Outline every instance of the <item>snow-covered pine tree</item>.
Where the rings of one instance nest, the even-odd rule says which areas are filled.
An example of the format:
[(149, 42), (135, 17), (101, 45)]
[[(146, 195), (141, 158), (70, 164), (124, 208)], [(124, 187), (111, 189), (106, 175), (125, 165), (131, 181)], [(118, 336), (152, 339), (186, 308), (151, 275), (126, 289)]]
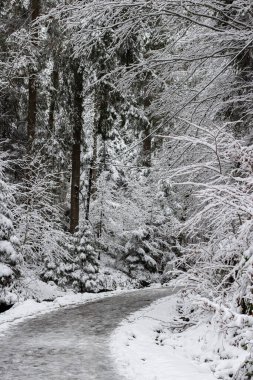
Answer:
[(6, 155), (2, 153), (0, 155), (0, 304), (11, 304), (15, 302), (17, 298), (17, 291), (16, 287), (18, 278), (20, 274), (19, 265), (18, 244), (18, 240), (15, 234), (13, 225), (11, 208), (14, 206), (13, 189), (11, 185), (7, 183), (5, 176), (6, 164)]
[[(47, 282), (52, 282), (64, 289), (73, 289), (77, 292), (96, 292), (102, 288), (98, 286), (97, 278), (99, 270), (99, 263), (97, 249), (93, 231), (87, 223), (82, 221), (80, 224), (79, 228), (74, 234), (66, 233), (57, 239), (59, 240), (55, 244), (56, 252), (52, 249), (48, 254), (44, 255), (44, 267), (40, 277)], [(61, 247), (62, 254), (59, 256), (59, 247)]]
[(146, 227), (140, 227), (140, 228), (130, 232), (131, 237), (127, 242), (125, 248), (125, 255), (123, 253), (124, 265), (132, 278), (136, 278), (141, 281), (147, 281), (149, 278), (149, 274), (157, 272), (157, 264), (152, 255), (153, 253), (151, 249), (150, 240), (153, 238), (149, 235), (151, 231)]
[(99, 268), (98, 255), (95, 248), (94, 240), (92, 232), (89, 226), (85, 223), (81, 223), (78, 230), (74, 233), (70, 241), (70, 253), (73, 264), (72, 265), (72, 269), (71, 278), (73, 287), (76, 291), (81, 292), (97, 292), (97, 285), (96, 281)]

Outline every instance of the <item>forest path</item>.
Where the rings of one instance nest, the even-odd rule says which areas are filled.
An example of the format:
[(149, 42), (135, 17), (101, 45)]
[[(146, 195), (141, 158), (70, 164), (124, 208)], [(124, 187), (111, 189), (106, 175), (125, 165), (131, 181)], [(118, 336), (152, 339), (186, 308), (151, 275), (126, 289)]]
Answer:
[(173, 293), (168, 287), (158, 289), (147, 289), (123, 294), (107, 298), (82, 305), (62, 309), (27, 320), (11, 328), (0, 340), (0, 376), (1, 380), (92, 380), (118, 380), (122, 379), (115, 371), (112, 357), (111, 357), (108, 343), (110, 335), (120, 322), (130, 314), (158, 299)]

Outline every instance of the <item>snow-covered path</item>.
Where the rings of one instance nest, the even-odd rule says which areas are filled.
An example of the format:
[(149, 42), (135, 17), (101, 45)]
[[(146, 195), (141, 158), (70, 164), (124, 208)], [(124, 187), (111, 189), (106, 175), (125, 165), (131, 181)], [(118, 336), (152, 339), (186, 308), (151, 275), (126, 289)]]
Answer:
[(167, 288), (161, 289), (150, 289), (127, 293), (93, 302), (84, 305), (61, 309), (26, 321), (12, 327), (0, 340), (0, 380), (57, 380), (121, 380), (120, 375), (115, 372), (113, 360), (110, 353), (108, 343), (110, 335), (120, 321), (129, 314), (164, 296), (171, 294), (171, 290)]

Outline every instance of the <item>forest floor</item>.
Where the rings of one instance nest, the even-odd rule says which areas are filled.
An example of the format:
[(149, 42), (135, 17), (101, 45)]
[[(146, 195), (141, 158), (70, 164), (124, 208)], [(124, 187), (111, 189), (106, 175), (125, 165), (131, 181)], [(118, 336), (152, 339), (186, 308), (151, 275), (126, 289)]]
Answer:
[(225, 336), (210, 323), (211, 314), (200, 317), (196, 324), (187, 323), (178, 312), (178, 305), (181, 301), (177, 294), (159, 300), (146, 308), (134, 313), (124, 320), (111, 337), (110, 347), (116, 362), (118, 372), (129, 380), (205, 380), (230, 379), (247, 356), (247, 351), (230, 345)]

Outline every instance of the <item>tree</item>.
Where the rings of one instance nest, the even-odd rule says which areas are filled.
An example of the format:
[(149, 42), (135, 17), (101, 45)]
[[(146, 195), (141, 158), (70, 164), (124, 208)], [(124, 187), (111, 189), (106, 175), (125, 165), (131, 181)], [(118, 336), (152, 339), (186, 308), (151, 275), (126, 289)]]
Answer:
[(12, 304), (17, 300), (16, 293), (17, 280), (20, 274), (20, 256), (18, 251), (19, 249), (19, 243), (14, 231), (12, 219), (13, 218), (11, 210), (15, 203), (13, 196), (13, 192), (14, 190), (12, 186), (6, 182), (6, 176), (5, 172), (8, 165), (6, 154), (1, 152), (0, 157), (0, 306), (3, 304)]
[(76, 228), (79, 224), (79, 203), (80, 181), (81, 152), (81, 138), (83, 125), (82, 121), (83, 103), (82, 90), (83, 92), (83, 75), (79, 66), (76, 63), (73, 70), (74, 79), (73, 98), (73, 135), (72, 158), (72, 170), (71, 193), (70, 230), (71, 233), (74, 233)]
[(72, 239), (72, 243), (70, 247), (71, 251), (71, 255), (73, 260), (73, 266), (71, 276), (73, 286), (76, 291), (83, 292), (97, 292), (97, 285), (96, 280), (99, 269), (98, 259), (97, 254), (94, 247), (94, 242), (91, 231), (87, 224), (82, 224), (77, 232), (73, 235)]
[[(28, 109), (27, 130), (27, 134), (28, 140), (31, 145), (35, 137), (36, 127), (37, 103), (37, 90), (36, 71), (36, 67), (30, 67), (29, 73), (28, 96)], [(31, 0), (30, 5), (31, 19), (31, 23), (35, 22), (39, 16), (40, 12), (40, 0)], [(31, 39), (31, 43), (34, 49), (36, 47), (38, 38), (38, 27), (36, 26), (32, 31)]]

